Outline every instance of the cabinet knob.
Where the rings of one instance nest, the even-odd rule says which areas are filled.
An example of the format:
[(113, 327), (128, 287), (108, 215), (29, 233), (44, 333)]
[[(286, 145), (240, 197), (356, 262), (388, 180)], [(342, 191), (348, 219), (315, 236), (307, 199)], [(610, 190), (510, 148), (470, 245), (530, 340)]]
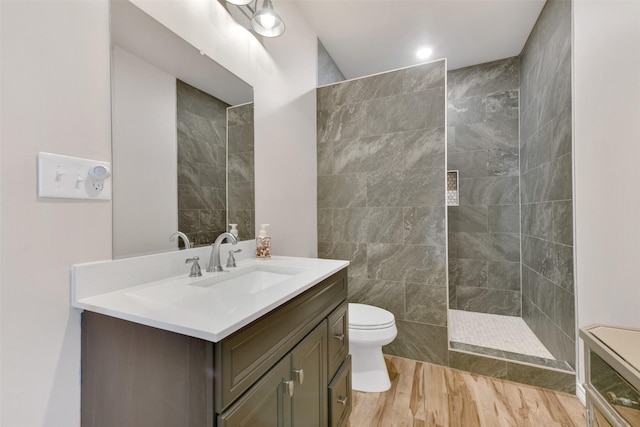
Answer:
[(294, 381), (284, 381), (285, 386), (287, 394), (290, 396), (288, 397), (293, 397), (294, 393)]
[(293, 371), (296, 375), (298, 383), (302, 385), (304, 380), (304, 373), (303, 369), (297, 369)]
[(345, 396), (342, 396), (337, 399), (337, 402), (343, 405), (346, 405), (348, 400), (349, 399)]
[(343, 334), (337, 334), (332, 336), (334, 337), (332, 338), (339, 340), (339, 341), (343, 341), (345, 337), (345, 335)]

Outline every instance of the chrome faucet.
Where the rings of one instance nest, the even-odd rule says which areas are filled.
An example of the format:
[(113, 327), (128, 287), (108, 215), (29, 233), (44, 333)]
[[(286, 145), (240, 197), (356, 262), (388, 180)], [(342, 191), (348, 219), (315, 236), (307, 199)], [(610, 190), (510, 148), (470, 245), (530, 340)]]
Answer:
[(178, 237), (182, 238), (183, 241), (185, 246), (185, 249), (190, 249), (191, 244), (190, 243), (189, 239), (186, 235), (185, 233), (179, 231), (172, 233), (168, 240), (172, 241), (176, 241)]
[(184, 263), (192, 263), (191, 271), (190, 272), (189, 277), (198, 277), (202, 276), (200, 264), (199, 266), (199, 258), (200, 257), (196, 256), (192, 258), (187, 258)]
[(212, 245), (212, 249), (210, 257), (209, 264), (206, 270), (208, 272), (220, 272), (224, 270), (221, 265), (220, 256), (220, 246), (222, 242), (227, 238), (233, 245), (237, 244), (237, 238), (232, 234), (228, 232), (224, 233), (220, 234)]

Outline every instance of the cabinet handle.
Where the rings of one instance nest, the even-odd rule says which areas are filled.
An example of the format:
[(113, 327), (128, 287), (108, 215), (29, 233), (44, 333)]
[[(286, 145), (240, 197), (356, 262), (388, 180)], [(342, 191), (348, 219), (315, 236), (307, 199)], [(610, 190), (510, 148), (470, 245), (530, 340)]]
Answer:
[(348, 398), (346, 396), (342, 396), (337, 399), (337, 402), (343, 405), (346, 405), (347, 403)]
[(345, 335), (343, 334), (337, 334), (332, 336), (334, 337), (332, 338), (339, 340), (339, 341), (343, 341), (345, 337)]
[(297, 381), (302, 385), (304, 380), (304, 373), (303, 369), (302, 369), (293, 370), (297, 377)]
[(286, 387), (286, 391), (289, 396), (289, 397), (293, 397), (294, 393), (294, 382), (292, 381), (284, 381), (285, 387)]

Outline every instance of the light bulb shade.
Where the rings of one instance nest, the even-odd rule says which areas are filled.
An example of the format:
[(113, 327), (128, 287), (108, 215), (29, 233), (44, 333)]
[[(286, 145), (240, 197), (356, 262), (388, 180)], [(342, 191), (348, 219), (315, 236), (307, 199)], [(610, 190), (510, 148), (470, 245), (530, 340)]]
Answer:
[(255, 12), (251, 20), (251, 26), (256, 33), (265, 37), (277, 37), (284, 33), (285, 29), (285, 24), (278, 14), (273, 9), (271, 0), (264, 0), (263, 7), (259, 10)]
[(255, 0), (226, 0), (226, 2), (237, 6), (246, 6), (252, 3)]

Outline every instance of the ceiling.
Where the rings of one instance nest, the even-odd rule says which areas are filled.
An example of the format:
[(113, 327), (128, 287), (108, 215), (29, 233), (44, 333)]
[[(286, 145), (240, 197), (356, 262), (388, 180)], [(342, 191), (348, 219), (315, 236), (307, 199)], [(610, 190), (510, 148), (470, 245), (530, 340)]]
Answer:
[[(347, 79), (354, 78), (417, 64), (423, 62), (444, 58), (448, 59), (449, 70), (519, 55), (546, 0), (293, 0)], [(434, 49), (431, 58), (421, 60), (416, 57), (416, 50), (423, 45)]]

